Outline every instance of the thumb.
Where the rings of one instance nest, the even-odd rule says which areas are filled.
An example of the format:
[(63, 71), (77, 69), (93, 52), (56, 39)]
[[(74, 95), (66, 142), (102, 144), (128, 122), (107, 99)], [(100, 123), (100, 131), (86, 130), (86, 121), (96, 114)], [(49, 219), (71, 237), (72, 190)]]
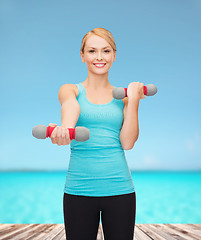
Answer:
[(56, 127), (58, 125), (54, 123), (49, 123), (49, 126), (52, 127)]

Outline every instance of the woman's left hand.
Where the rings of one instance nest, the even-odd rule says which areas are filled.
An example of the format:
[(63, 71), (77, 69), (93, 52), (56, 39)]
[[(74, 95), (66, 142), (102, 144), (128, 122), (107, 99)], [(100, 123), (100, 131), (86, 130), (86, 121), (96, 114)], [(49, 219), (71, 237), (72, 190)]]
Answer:
[(128, 98), (131, 99), (143, 99), (145, 98), (144, 91), (144, 84), (139, 82), (132, 82), (128, 85), (127, 94)]

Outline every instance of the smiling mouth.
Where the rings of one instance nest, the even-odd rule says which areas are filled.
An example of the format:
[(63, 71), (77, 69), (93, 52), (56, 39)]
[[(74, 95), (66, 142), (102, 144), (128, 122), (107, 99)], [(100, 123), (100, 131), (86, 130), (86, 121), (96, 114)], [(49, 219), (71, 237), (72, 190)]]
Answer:
[(94, 64), (96, 67), (101, 68), (105, 66), (107, 64), (105, 63), (103, 64)]

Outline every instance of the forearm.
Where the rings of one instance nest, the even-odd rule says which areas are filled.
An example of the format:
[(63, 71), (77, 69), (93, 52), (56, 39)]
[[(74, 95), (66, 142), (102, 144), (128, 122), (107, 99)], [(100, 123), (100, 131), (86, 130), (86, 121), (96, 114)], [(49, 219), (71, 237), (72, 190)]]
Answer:
[(80, 106), (76, 99), (69, 99), (69, 100), (63, 103), (61, 109), (61, 120), (62, 124), (60, 125), (66, 128), (74, 128), (78, 120), (81, 110)]
[(134, 99), (128, 100), (128, 104), (126, 109), (125, 116), (122, 128), (121, 127), (120, 137), (120, 141), (122, 145), (123, 149), (127, 150), (132, 149), (134, 145), (138, 138), (139, 134), (138, 112), (140, 98), (139, 100), (138, 98)]

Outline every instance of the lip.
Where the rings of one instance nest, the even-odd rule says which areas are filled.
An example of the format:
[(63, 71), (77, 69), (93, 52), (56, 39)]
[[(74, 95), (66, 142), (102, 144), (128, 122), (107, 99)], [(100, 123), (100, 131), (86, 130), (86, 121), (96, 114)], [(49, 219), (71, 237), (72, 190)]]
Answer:
[[(94, 65), (98, 68), (102, 68), (107, 64), (105, 63), (96, 63), (92, 64)], [(104, 64), (104, 65), (100, 67), (95, 65), (97, 64)]]

